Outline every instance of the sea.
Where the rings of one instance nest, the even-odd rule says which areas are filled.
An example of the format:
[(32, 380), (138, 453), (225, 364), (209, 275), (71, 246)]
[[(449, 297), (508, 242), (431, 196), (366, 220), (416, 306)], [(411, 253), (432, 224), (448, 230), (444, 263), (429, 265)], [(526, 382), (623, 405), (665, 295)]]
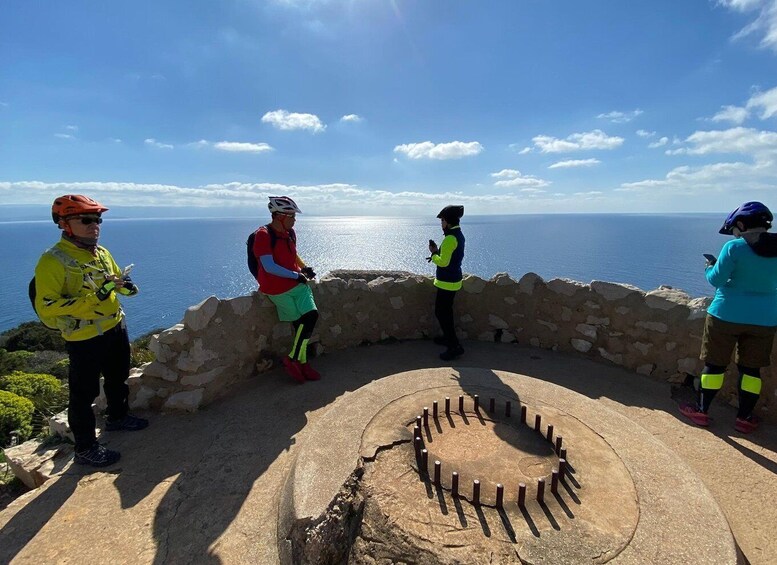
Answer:
[[(713, 291), (704, 278), (704, 252), (716, 255), (728, 237), (717, 234), (724, 214), (597, 214), (465, 216), (461, 225), (467, 241), (463, 270), (487, 279), (498, 273), (507, 273), (517, 280), (530, 271), (546, 279), (567, 278), (588, 283), (594, 280), (627, 283), (648, 291), (665, 285), (684, 290), (693, 297), (712, 295)], [(109, 249), (120, 267), (133, 263), (132, 277), (142, 291), (137, 297), (123, 299), (131, 338), (181, 322), (185, 310), (212, 295), (223, 299), (250, 294), (257, 286), (246, 266), (246, 238), (264, 221), (242, 217), (202, 218), (147, 217), (143, 218), (112, 218), (105, 216), (100, 243)], [(442, 235), (438, 219), (407, 217), (299, 217), (296, 227), (299, 255), (320, 275), (339, 269), (398, 270), (433, 275), (433, 264), (427, 263), (429, 238), (440, 243)], [(0, 333), (35, 318), (28, 297), (28, 284), (40, 254), (57, 241), (61, 232), (49, 221), (0, 221)]]

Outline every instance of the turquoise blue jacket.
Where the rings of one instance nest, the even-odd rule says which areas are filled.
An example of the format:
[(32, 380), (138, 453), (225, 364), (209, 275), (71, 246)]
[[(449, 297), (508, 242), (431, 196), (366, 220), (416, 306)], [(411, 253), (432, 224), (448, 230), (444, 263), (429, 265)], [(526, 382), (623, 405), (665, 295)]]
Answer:
[(777, 326), (777, 255), (777, 235), (764, 233), (759, 241), (752, 247), (744, 239), (740, 238), (729, 241), (723, 246), (716, 263), (706, 269), (706, 280), (716, 288), (714, 298), (707, 311), (711, 315), (728, 322), (764, 326)]

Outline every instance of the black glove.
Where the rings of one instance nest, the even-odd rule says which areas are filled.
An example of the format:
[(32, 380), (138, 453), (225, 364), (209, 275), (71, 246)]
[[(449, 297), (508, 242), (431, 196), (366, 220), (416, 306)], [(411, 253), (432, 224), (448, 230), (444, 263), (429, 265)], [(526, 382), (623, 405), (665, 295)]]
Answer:
[(96, 292), (97, 298), (101, 301), (108, 299), (116, 287), (115, 281), (106, 280), (100, 288)]
[(307, 284), (308, 280), (308, 279), (304, 274), (300, 272), (301, 273), (297, 273), (297, 284)]
[(316, 277), (316, 274), (311, 267), (308, 266), (303, 268), (302, 267), (301, 271), (309, 281)]
[(131, 295), (137, 292), (137, 287), (134, 283), (129, 276), (126, 276), (121, 278), (124, 282), (123, 288), (119, 289), (120, 293), (124, 295)]

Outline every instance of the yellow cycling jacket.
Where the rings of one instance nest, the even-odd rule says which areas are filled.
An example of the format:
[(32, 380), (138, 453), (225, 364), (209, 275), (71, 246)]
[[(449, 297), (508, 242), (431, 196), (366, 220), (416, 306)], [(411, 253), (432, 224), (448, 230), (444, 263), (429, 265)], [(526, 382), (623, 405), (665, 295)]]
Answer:
[[(99, 335), (121, 323), (124, 317), (116, 292), (112, 292), (107, 299), (100, 301), (95, 293), (105, 281), (105, 275), (121, 276), (122, 272), (106, 248), (99, 246), (95, 255), (63, 238), (54, 247), (57, 253), (63, 252), (72, 261), (64, 262), (49, 250), (42, 255), (35, 269), (35, 308), (44, 323), (53, 322), (66, 341), (83, 341)], [(127, 295), (138, 294), (136, 289), (132, 292), (127, 291)]]

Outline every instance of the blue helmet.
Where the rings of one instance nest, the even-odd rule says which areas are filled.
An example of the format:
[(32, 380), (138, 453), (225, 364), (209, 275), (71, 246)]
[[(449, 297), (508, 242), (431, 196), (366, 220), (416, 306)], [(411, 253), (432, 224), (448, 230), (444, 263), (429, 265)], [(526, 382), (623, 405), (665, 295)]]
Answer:
[(769, 209), (763, 203), (755, 201), (751, 201), (741, 205), (729, 214), (719, 232), (721, 234), (728, 235), (732, 235), (737, 221), (742, 221), (747, 230), (754, 227), (763, 227), (770, 228), (773, 216)]

